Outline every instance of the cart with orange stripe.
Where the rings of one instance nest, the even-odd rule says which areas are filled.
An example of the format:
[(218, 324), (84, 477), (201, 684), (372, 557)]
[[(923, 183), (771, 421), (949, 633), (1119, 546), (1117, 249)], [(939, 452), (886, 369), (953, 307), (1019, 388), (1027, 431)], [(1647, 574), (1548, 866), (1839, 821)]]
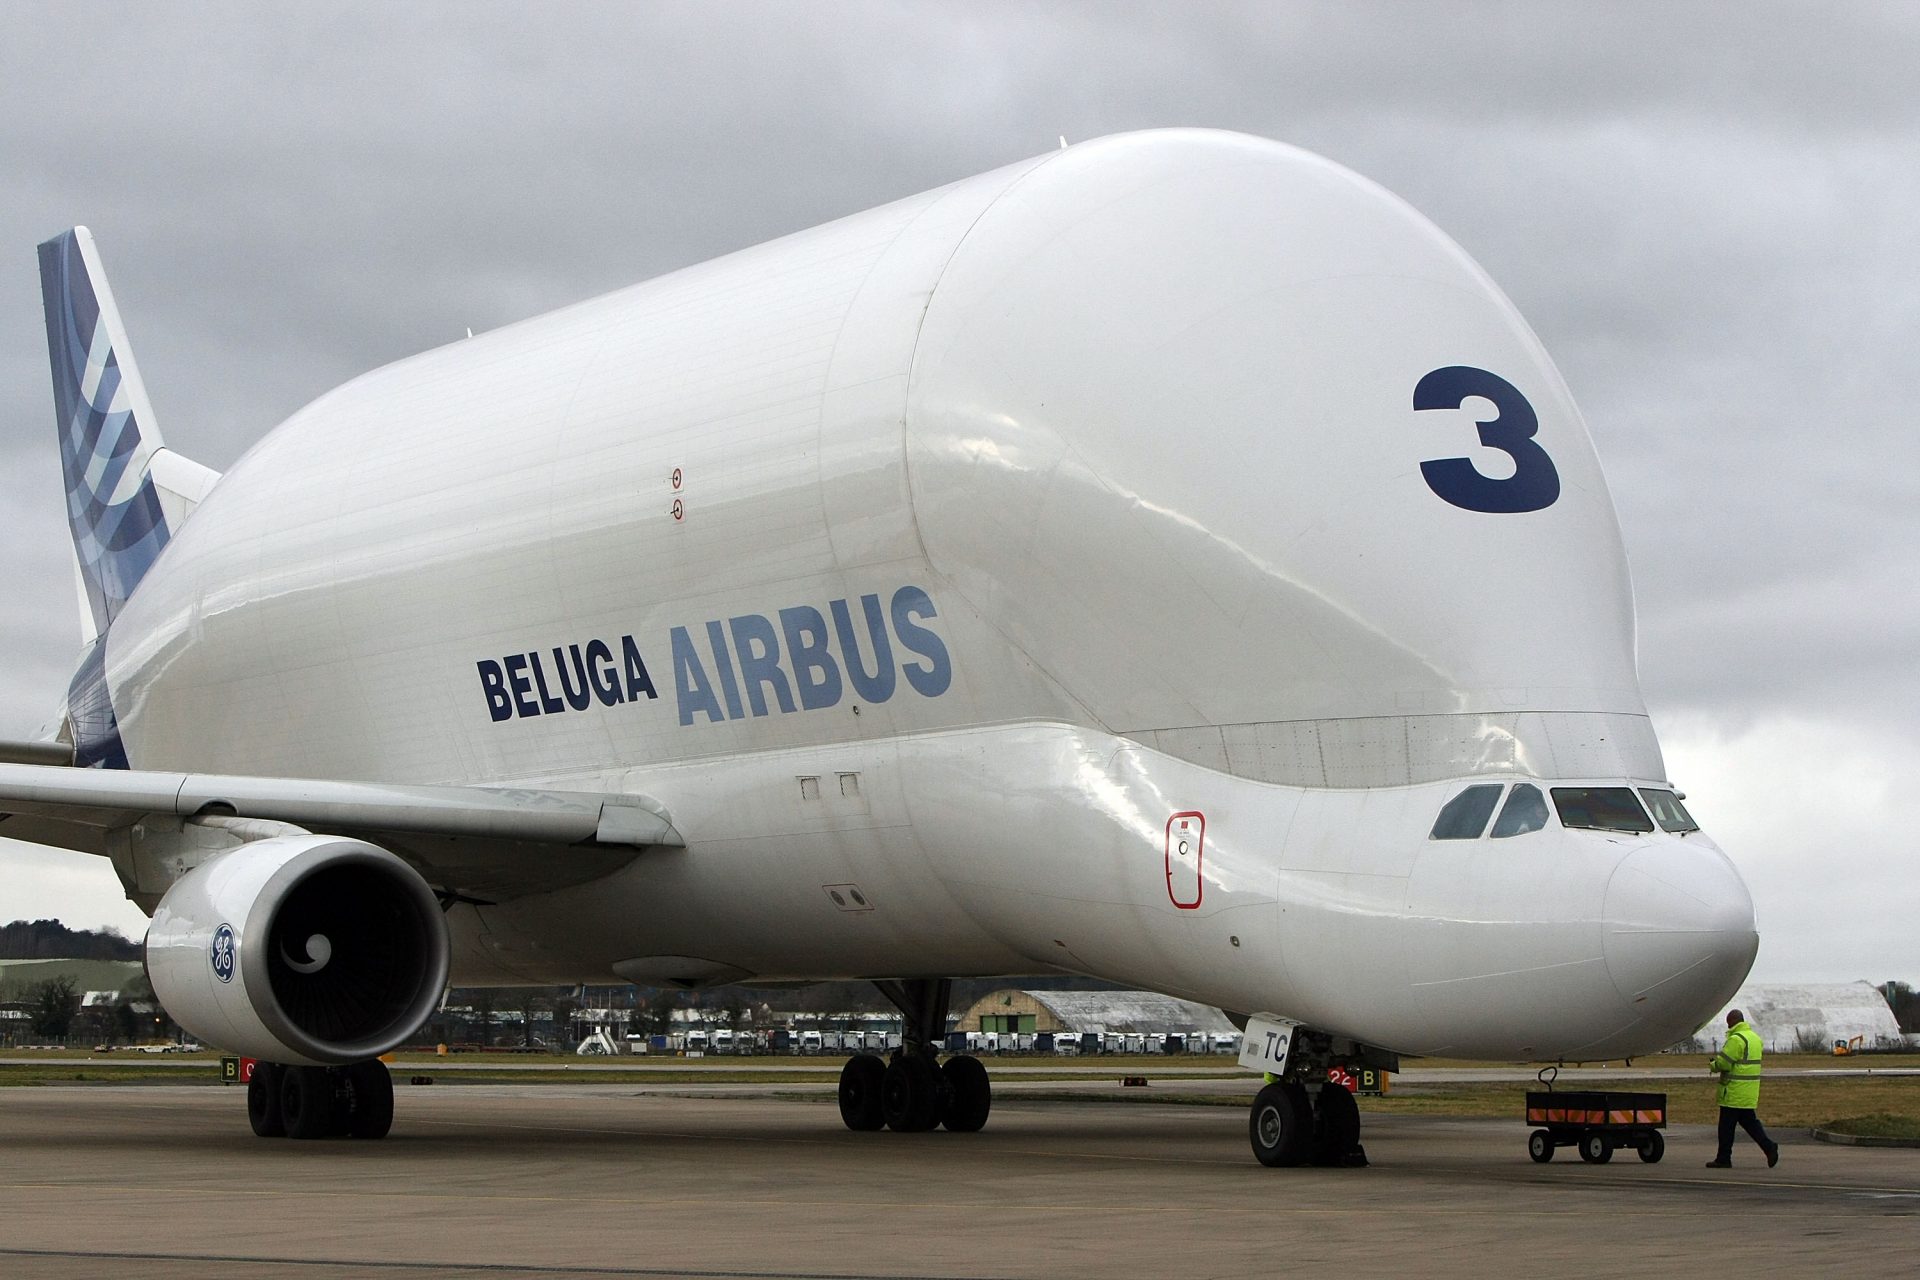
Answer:
[(1608, 1162), (1617, 1148), (1633, 1148), (1645, 1163), (1657, 1163), (1664, 1154), (1664, 1139), (1659, 1130), (1666, 1128), (1667, 1100), (1665, 1093), (1593, 1091), (1557, 1091), (1547, 1090), (1526, 1093), (1526, 1120), (1531, 1127), (1527, 1147), (1534, 1162), (1546, 1163), (1560, 1146), (1576, 1147), (1583, 1161), (1596, 1164)]

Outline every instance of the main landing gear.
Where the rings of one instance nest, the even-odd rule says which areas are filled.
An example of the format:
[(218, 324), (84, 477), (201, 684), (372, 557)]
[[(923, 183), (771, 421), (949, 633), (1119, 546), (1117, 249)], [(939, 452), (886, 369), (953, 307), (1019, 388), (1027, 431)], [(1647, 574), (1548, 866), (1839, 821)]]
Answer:
[(852, 1057), (843, 1069), (839, 1086), (840, 1111), (845, 1125), (854, 1131), (875, 1131), (883, 1127), (899, 1132), (926, 1132), (942, 1125), (953, 1132), (976, 1132), (984, 1126), (992, 1105), (988, 1072), (978, 1059), (963, 1055), (938, 1061), (939, 1041), (945, 1027), (951, 991), (950, 979), (877, 982), (875, 985), (902, 1011), (905, 1020), (901, 1047), (888, 1060), (871, 1053)]
[(247, 1088), (248, 1117), (255, 1135), (262, 1137), (289, 1137), (300, 1139), (347, 1137), (374, 1139), (385, 1137), (391, 1128), (394, 1105), (392, 1079), (385, 1064), (376, 1060), (335, 1068), (291, 1066), (257, 1062)]

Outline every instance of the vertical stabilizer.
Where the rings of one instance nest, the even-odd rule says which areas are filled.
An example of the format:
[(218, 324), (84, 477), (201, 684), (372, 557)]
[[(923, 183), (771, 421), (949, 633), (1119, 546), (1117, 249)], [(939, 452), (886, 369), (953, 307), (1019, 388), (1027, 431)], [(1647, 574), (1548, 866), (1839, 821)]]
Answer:
[(169, 521), (151, 471), (162, 443), (90, 233), (80, 226), (39, 245), (39, 262), (70, 528), (94, 632), (104, 632), (170, 537)]

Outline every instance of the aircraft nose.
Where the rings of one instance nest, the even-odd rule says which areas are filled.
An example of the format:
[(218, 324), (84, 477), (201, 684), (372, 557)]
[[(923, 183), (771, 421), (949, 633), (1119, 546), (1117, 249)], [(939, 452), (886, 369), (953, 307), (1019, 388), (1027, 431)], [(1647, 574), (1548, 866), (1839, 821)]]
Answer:
[(1604, 952), (1610, 977), (1630, 1012), (1677, 1041), (1689, 1035), (1735, 993), (1752, 965), (1758, 945), (1752, 898), (1728, 857), (1712, 846), (1664, 839), (1631, 853), (1617, 868), (1606, 891)]

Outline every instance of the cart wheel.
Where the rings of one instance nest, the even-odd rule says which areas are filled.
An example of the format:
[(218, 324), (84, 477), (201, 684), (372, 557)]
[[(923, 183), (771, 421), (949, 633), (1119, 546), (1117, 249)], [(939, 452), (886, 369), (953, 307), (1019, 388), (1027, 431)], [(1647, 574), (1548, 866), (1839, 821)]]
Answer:
[(1656, 1131), (1648, 1131), (1641, 1136), (1637, 1145), (1638, 1154), (1642, 1161), (1649, 1164), (1658, 1163), (1663, 1157), (1665, 1144), (1662, 1135)]
[(1613, 1148), (1604, 1134), (1592, 1133), (1584, 1136), (1579, 1141), (1578, 1148), (1582, 1160), (1589, 1163), (1602, 1164), (1610, 1161), (1613, 1153)]
[(1528, 1139), (1528, 1149), (1531, 1159), (1537, 1163), (1545, 1163), (1552, 1160), (1555, 1146), (1547, 1130), (1537, 1129), (1531, 1132)]

